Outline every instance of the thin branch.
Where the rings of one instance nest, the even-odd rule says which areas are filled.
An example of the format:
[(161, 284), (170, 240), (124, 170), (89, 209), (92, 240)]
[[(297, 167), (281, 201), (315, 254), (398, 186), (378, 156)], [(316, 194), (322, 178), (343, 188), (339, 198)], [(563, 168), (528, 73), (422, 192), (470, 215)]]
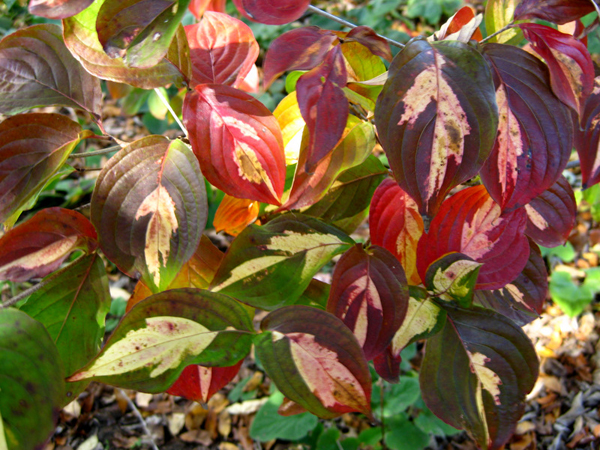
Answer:
[(492, 38), (510, 29), (514, 26), (514, 22), (512, 21), (504, 27), (497, 31), (491, 34), (482, 40), (481, 39), (480, 44), (482, 44), (486, 42)]
[(119, 144), (115, 146), (109, 147), (99, 150), (89, 152), (79, 153), (72, 153), (68, 158), (72, 159), (82, 157), (82, 158), (89, 157), (111, 153), (119, 150), (122, 148)]
[(186, 137), (189, 137), (188, 132), (184, 125), (183, 124), (180, 120), (178, 116), (174, 111), (171, 106), (168, 100), (169, 99), (166, 99), (162, 93), (159, 88), (155, 88), (154, 90), (157, 95), (164, 105), (168, 110), (181, 129), (184, 133)]
[(139, 421), (145, 434), (146, 434), (149, 440), (149, 444), (150, 444), (153, 450), (159, 450), (149, 430), (143, 417), (140, 412), (136, 406), (126, 393), (120, 387), (119, 389), (120, 394), (125, 398), (127, 402), (129, 407), (132, 411)]
[(0, 305), (0, 309), (10, 307), (34, 293), (46, 285), (47, 281), (45, 282), (43, 281), (13, 297), (9, 299)]
[[(315, 14), (320, 15), (347, 27), (356, 29), (357, 25), (345, 20), (314, 6), (308, 5), (308, 10)], [(405, 47), (405, 45), (384, 36), (378, 34), (378, 36), (386, 40), (389, 44), (397, 47), (401, 49)]]
[(593, 0), (591, 2), (594, 6), (595, 9), (599, 16), (600, 16), (600, 8), (596, 2), (597, 1)]

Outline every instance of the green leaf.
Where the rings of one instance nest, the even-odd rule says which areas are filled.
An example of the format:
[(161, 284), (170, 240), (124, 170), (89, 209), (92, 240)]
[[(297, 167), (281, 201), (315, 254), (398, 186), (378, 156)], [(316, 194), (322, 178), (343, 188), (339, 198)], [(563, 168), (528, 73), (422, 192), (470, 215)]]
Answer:
[(204, 183), (197, 159), (189, 147), (179, 140), (172, 141), (162, 136), (147, 136), (126, 146), (110, 159), (99, 175), (92, 198), (91, 219), (98, 232), (101, 247), (106, 256), (128, 275), (134, 276), (141, 274), (143, 282), (154, 292), (167, 288), (183, 266), (193, 255), (199, 243), (207, 218), (208, 209)]
[(248, 227), (234, 240), (212, 282), (212, 290), (224, 293), (252, 306), (268, 310), (274, 309), (282, 305), (294, 303), (306, 289), (314, 276), (332, 257), (349, 249), (355, 243), (349, 237), (335, 228), (308, 216), (290, 213), (280, 216), (263, 226), (253, 225)]
[[(515, 7), (519, 4), (520, 0), (488, 0), (485, 11), (484, 17), (487, 34), (488, 36), (498, 31), (508, 25), (514, 18)], [(515, 27), (490, 39), (491, 42), (516, 45), (523, 40), (523, 33), (519, 27)]]
[[(47, 440), (53, 431), (62, 403), (64, 392), (64, 372), (57, 349), (44, 326), (18, 309), (0, 309), (0, 385), (0, 419), (3, 423), (4, 433), (0, 430), (0, 435), (5, 436), (8, 450), (24, 450), (44, 448)], [(2, 440), (0, 436), (0, 448)]]
[(347, 233), (353, 233), (367, 216), (371, 199), (376, 189), (389, 172), (374, 155), (370, 155), (362, 164), (347, 170), (342, 173), (331, 186), (324, 197), (319, 201), (305, 210), (302, 213), (316, 218), (333, 225)]
[(442, 331), (428, 340), (420, 374), (420, 384), (424, 402), (441, 420), (457, 428), (465, 429), (481, 448), (488, 450), (499, 450), (513, 434), (516, 424), (524, 411), (526, 394), (533, 388), (539, 372), (539, 364), (533, 345), (522, 329), (509, 319), (493, 311), (477, 307), (465, 309), (443, 302), (448, 318)]
[(283, 401), (284, 395), (277, 391), (271, 395), (266, 403), (260, 408), (255, 417), (250, 428), (250, 437), (255, 440), (262, 442), (266, 442), (275, 439), (281, 439), (291, 441), (296, 441), (303, 438), (318, 425), (318, 418), (309, 412), (291, 416), (283, 416), (278, 413), (279, 407)]
[(234, 365), (249, 352), (253, 333), (252, 323), (243, 306), (227, 296), (193, 288), (166, 290), (136, 304), (123, 319), (98, 356), (79, 372), (71, 376), (68, 381), (91, 379), (126, 388), (155, 393), (167, 390), (179, 376), (185, 367), (192, 364), (198, 364), (210, 367)]
[(383, 431), (381, 427), (372, 427), (361, 431), (358, 437), (360, 443), (371, 447), (376, 445), (382, 440), (383, 436)]
[(316, 450), (339, 450), (338, 443), (340, 436), (340, 431), (334, 426), (327, 429), (319, 436), (316, 447)]
[[(414, 419), (414, 423), (420, 430), (429, 435), (433, 435), (442, 437), (445, 436), (453, 436), (461, 431), (447, 424), (433, 414), (430, 409), (426, 407), (423, 402), (423, 407), (418, 416)], [(417, 402), (422, 404), (422, 399), (421, 402)]]
[(96, 29), (99, 40), (106, 54), (112, 58), (121, 58), (127, 67), (150, 68), (160, 63), (166, 55), (190, 0), (105, 0), (99, 10), (96, 19)]
[(295, 91), (296, 89), (296, 84), (298, 80), (306, 71), (292, 71), (286, 76), (285, 83), (285, 88), (287, 93), (289, 94)]
[(576, 253), (571, 243), (568, 241), (563, 245), (551, 248), (541, 247), (540, 248), (542, 252), (542, 256), (547, 257), (553, 256), (558, 257), (561, 261), (566, 263), (574, 261)]
[(323, 310), (325, 311), (329, 295), (331, 285), (314, 278), (313, 278), (306, 289), (301, 295), (295, 303), (297, 305), (304, 305), (309, 306)]
[[(29, 297), (19, 308), (44, 325), (56, 345), (67, 374), (71, 374), (85, 365), (99, 352), (104, 336), (105, 318), (112, 303), (108, 287), (108, 280), (103, 262), (98, 253), (83, 257), (60, 271), (48, 276), (42, 283), (48, 283)], [(71, 402), (88, 384), (84, 382), (77, 384), (68, 383), (64, 404)]]
[[(384, 383), (383, 408), (383, 417), (387, 419), (396, 416), (401, 413), (404, 412), (420, 398), (419, 380), (416, 378), (403, 376), (398, 384), (394, 384)], [(381, 386), (377, 384), (373, 386), (372, 400), (371, 405), (375, 415), (381, 420)]]
[(445, 255), (432, 263), (428, 268), (426, 274), (425, 283), (428, 289), (432, 291), (434, 296), (445, 301), (455, 301), (464, 307), (468, 307), (472, 303), (474, 290), (476, 284), (479, 271), (482, 264), (475, 261), (471, 258), (461, 253), (454, 252)]
[(431, 440), (430, 435), (423, 432), (412, 422), (405, 418), (400, 417), (399, 419), (390, 424), (389, 430), (385, 436), (385, 444), (392, 450), (421, 450), (428, 446)]
[[(569, 317), (574, 317), (580, 314), (584, 310), (586, 306), (592, 302), (595, 294), (589, 286), (584, 284), (580, 286), (576, 285), (572, 280), (570, 272), (556, 271), (552, 273), (550, 280), (549, 289), (552, 299)], [(595, 283), (590, 282), (591, 286)]]
[(370, 416), (371, 379), (369, 370), (360, 346), (350, 330), (335, 316), (319, 309), (303, 306), (288, 306), (272, 312), (265, 317), (261, 324), (262, 333), (255, 339), (256, 352), (268, 375), (287, 398), (306, 410), (323, 418), (332, 418), (347, 412), (358, 411)]

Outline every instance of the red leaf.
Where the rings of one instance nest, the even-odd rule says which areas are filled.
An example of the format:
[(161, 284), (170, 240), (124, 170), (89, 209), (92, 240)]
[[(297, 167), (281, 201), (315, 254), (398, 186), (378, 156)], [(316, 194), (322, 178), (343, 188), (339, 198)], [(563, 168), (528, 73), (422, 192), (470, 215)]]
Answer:
[(400, 365), (402, 361), (402, 357), (400, 355), (394, 356), (392, 351), (392, 347), (391, 345), (373, 359), (374, 368), (378, 375), (386, 381), (390, 383), (398, 383), (400, 380)]
[(189, 11), (198, 19), (201, 18), (205, 11), (212, 11), (222, 13), (226, 13), (226, 0), (191, 0), (191, 1), (188, 7)]
[(207, 403), (212, 396), (225, 386), (237, 375), (244, 360), (242, 358), (238, 363), (233, 366), (223, 367), (207, 367), (199, 365), (190, 365), (185, 368), (177, 380), (166, 392), (172, 395), (184, 397), (193, 401)]
[(277, 121), (268, 109), (252, 96), (229, 86), (213, 84), (197, 85), (195, 90), (188, 93), (184, 101), (183, 114), (185, 124), (189, 132), (193, 150), (199, 160), (203, 174), (210, 183), (232, 196), (278, 205), (283, 192), (285, 179), (285, 159), (280, 127)]
[(335, 46), (327, 55), (323, 63), (300, 77), (297, 82), (296, 89), (299, 107), (310, 134), (307, 159), (305, 167), (307, 172), (313, 172), (318, 162), (327, 156), (335, 147), (341, 139), (348, 119), (349, 109), (348, 101), (342, 88), (346, 86), (347, 76), (345, 62), (340, 46)]
[(214, 83), (230, 85), (238, 87), (251, 70), (258, 56), (259, 48), (250, 28), (241, 21), (226, 14), (206, 11), (200, 23), (186, 26), (185, 29), (190, 48), (190, 56), (192, 64), (192, 84), (198, 84)]
[(273, 25), (280, 25), (292, 22), (302, 16), (310, 4), (310, 0), (232, 0), (242, 15), (251, 20), (261, 23)]
[(525, 210), (521, 208), (508, 213), (502, 213), (499, 206), (495, 203), (482, 185), (465, 189), (455, 194), (443, 203), (438, 213), (431, 222), (429, 233), (422, 236), (418, 245), (417, 256), (417, 265), (421, 279), (425, 279), (426, 270), (432, 262), (450, 252), (460, 252), (483, 264), (480, 270), (476, 289), (498, 289), (515, 279), (526, 265), (529, 255), (529, 246), (527, 238), (524, 234), (527, 218)]
[(496, 98), (500, 114), (499, 130), (492, 153), (484, 165), (480, 173), (483, 182), (493, 199), (505, 210), (510, 210), (524, 205), (553, 185), (560, 176), (569, 159), (572, 147), (572, 129), (569, 109), (557, 99), (548, 86), (549, 77), (547, 69), (539, 59), (517, 47), (500, 44), (488, 44), (483, 47), (483, 54), (492, 69), (496, 90)]
[(544, 304), (548, 291), (548, 275), (545, 263), (538, 246), (530, 238), (530, 256), (524, 269), (517, 277), (504, 287), (498, 290), (479, 290), (475, 292), (474, 299), (475, 303), (498, 312), (514, 321), (517, 325), (522, 326), (535, 320), (543, 311)]
[(332, 284), (327, 305), (327, 311), (337, 316), (352, 330), (363, 350), (366, 359), (370, 360), (385, 350), (404, 320), (408, 305), (408, 290), (404, 271), (394, 256), (384, 248), (375, 246), (365, 250), (361, 244), (357, 244), (345, 253), (336, 264), (332, 279)]
[(526, 234), (534, 240), (537, 244), (547, 247), (554, 247), (565, 243), (576, 222), (577, 205), (575, 200), (574, 193), (568, 181), (562, 175), (555, 184), (525, 206), (527, 212), (528, 218), (526, 230)]
[(416, 269), (417, 253), (417, 244), (423, 232), (424, 225), (416, 204), (398, 185), (393, 179), (385, 179), (374, 193), (371, 203), (369, 221), (370, 235), (373, 244), (384, 247), (397, 257), (405, 271), (408, 283), (412, 285), (418, 285), (422, 282)]
[(31, 0), (29, 4), (29, 12), (34, 15), (41, 16), (50, 19), (62, 19), (73, 16), (87, 8), (95, 0)]
[(581, 131), (577, 125), (577, 118), (574, 116), (573, 122), (575, 123), (575, 146), (579, 156), (582, 175), (582, 188), (586, 189), (600, 182), (600, 157), (598, 159), (600, 135), (600, 76), (595, 79), (594, 89), (591, 95), (589, 96), (581, 115)]
[(392, 61), (392, 55), (389, 43), (370, 28), (366, 26), (358, 26), (349, 31), (344, 38), (345, 41), (355, 41), (365, 46), (375, 55), (382, 57), (388, 61)]
[(317, 27), (301, 27), (287, 32), (275, 39), (271, 44), (266, 54), (263, 66), (264, 72), (264, 85), (266, 90), (275, 79), (286, 71), (297, 70), (308, 70), (312, 69), (322, 62), (333, 44), (338, 39), (336, 35), (327, 30), (322, 30)]
[(36, 277), (43, 277), (59, 268), (63, 261), (74, 251), (78, 249), (90, 253), (97, 248), (97, 237), (95, 229), (86, 217), (77, 212), (56, 207), (45, 209), (37, 213), (30, 219), (4, 234), (0, 240), (0, 279), (8, 279), (15, 282), (21, 282)]
[(580, 18), (596, 10), (589, 0), (522, 0), (520, 4), (516, 7), (513, 20), (538, 19), (546, 20), (558, 24), (563, 24)]
[(551, 87), (556, 96), (560, 98), (563, 102), (578, 112), (582, 109), (583, 104), (593, 89), (594, 79), (594, 66), (589, 53), (585, 45), (571, 35), (565, 34), (547, 26), (533, 23), (525, 23), (519, 25), (522, 30), (526, 39), (531, 43), (534, 50), (544, 59), (550, 70)]

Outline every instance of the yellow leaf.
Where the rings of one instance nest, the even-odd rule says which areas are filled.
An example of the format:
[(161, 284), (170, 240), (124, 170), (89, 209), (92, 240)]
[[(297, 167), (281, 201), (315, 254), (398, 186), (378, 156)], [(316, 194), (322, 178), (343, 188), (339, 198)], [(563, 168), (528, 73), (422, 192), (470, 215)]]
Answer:
[(286, 164), (288, 165), (296, 163), (298, 161), (302, 140), (303, 131), (306, 125), (303, 119), (299, 108), (295, 91), (284, 98), (279, 104), (273, 113), (278, 121), (281, 128), (285, 152)]

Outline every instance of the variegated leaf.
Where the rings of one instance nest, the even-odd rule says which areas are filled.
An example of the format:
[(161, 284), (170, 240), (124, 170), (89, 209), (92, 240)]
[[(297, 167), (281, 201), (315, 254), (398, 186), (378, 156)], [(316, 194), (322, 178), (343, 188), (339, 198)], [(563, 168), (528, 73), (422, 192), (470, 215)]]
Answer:
[(63, 115), (53, 114), (34, 113), (14, 116), (3, 121), (0, 125), (0, 220), (8, 229), (14, 224), (23, 210), (28, 208), (29, 202), (36, 197), (46, 184), (63, 165), (80, 140), (93, 134), (89, 131), (83, 131), (79, 125)]
[[(70, 374), (82, 367), (99, 353), (104, 336), (105, 320), (111, 305), (111, 297), (104, 263), (97, 252), (77, 260), (44, 280), (42, 288), (31, 294), (19, 308), (30, 316), (43, 324), (48, 331), (57, 348), (66, 373)], [(62, 405), (70, 403), (87, 387), (87, 381), (78, 383), (67, 383)]]
[(532, 44), (532, 48), (544, 59), (550, 71), (550, 79), (552, 90), (561, 101), (579, 113), (585, 101), (592, 91), (594, 83), (594, 65), (586, 46), (572, 35), (566, 34), (544, 25), (532, 23), (519, 24), (526, 39)]
[(332, 277), (332, 284), (326, 310), (341, 319), (354, 334), (363, 350), (366, 359), (371, 360), (385, 350), (403, 321), (406, 314), (408, 302), (408, 288), (404, 271), (394, 255), (382, 247), (373, 246), (363, 250), (362, 244), (357, 244), (345, 253), (336, 264)]
[(196, 159), (191, 150), (180, 140), (171, 141), (163, 136), (149, 136), (131, 143), (110, 159), (99, 175), (92, 198), (91, 215), (92, 222), (98, 231), (101, 247), (106, 256), (125, 273), (131, 276), (141, 274), (144, 283), (155, 292), (166, 289), (185, 263), (191, 258), (197, 247), (207, 219), (207, 202), (204, 182)]
[(189, 49), (183, 27), (179, 26), (165, 56), (157, 65), (146, 68), (127, 67), (121, 59), (113, 59), (105, 53), (96, 30), (96, 21), (99, 11), (106, 0), (95, 0), (90, 6), (78, 14), (63, 20), (63, 35), (66, 46), (74, 57), (79, 61), (86, 71), (99, 78), (107, 80), (129, 84), (139, 88), (148, 89), (165, 86), (173, 83), (180, 85), (191, 80), (191, 67), (189, 59)]
[(97, 380), (117, 386), (148, 392), (163, 392), (173, 385), (185, 367), (194, 364), (209, 366), (226, 366), (235, 364), (249, 352), (253, 333), (252, 323), (243, 306), (230, 297), (197, 289), (175, 289), (156, 294), (137, 304), (122, 320), (98, 356), (82, 369), (69, 377), (68, 381)]
[(343, 136), (349, 113), (349, 105), (343, 90), (347, 82), (347, 75), (346, 64), (340, 46), (336, 46), (329, 51), (322, 63), (299, 78), (296, 87), (297, 97), (300, 110), (309, 132), (309, 138), (305, 166), (306, 172), (313, 172), (316, 168), (318, 163), (331, 153)]
[(438, 32), (434, 33), (435, 38), (429, 37), (429, 41), (445, 40), (456, 40), (467, 44), (471, 39), (479, 41), (483, 39), (479, 26), (484, 18), (480, 15), (476, 16), (473, 10), (470, 6), (464, 6), (453, 15), (448, 20), (440, 29)]
[(207, 367), (199, 365), (191, 365), (185, 368), (177, 380), (166, 392), (175, 396), (180, 396), (193, 401), (207, 403), (210, 398), (229, 383), (238, 373), (243, 362), (242, 358), (238, 363), (232, 366), (224, 367)]
[(446, 312), (431, 299), (423, 288), (411, 286), (407, 311), (405, 319), (401, 326), (395, 334), (389, 348), (391, 357), (398, 359), (403, 349), (415, 341), (428, 338), (438, 333), (445, 324)]
[(363, 25), (352, 28), (343, 38), (345, 42), (357, 42), (369, 49), (372, 54), (380, 57), (388, 61), (392, 61), (392, 54), (389, 43), (372, 29)]
[(545, 247), (554, 247), (565, 244), (568, 237), (576, 222), (577, 206), (573, 190), (565, 177), (561, 176), (555, 184), (530, 202), (525, 207), (528, 217), (527, 227), (525, 233), (537, 243)]
[(41, 16), (50, 19), (63, 19), (77, 14), (87, 8), (94, 0), (31, 0), (28, 6), (29, 12), (34, 15)]
[(401, 370), (400, 365), (402, 361), (402, 357), (399, 355), (395, 356), (392, 354), (391, 343), (385, 350), (373, 359), (373, 365), (375, 370), (379, 376), (389, 383), (397, 384), (400, 380), (400, 376)]
[(475, 292), (474, 302), (486, 308), (494, 310), (514, 321), (517, 325), (522, 326), (538, 318), (542, 311), (548, 292), (548, 275), (545, 262), (541, 255), (540, 249), (531, 239), (529, 243), (531, 248), (529, 259), (521, 274), (504, 287), (498, 290), (480, 290)]
[(433, 217), (447, 194), (452, 188), (476, 175), (491, 152), (497, 129), (498, 117), (493, 81), (487, 63), (474, 48), (456, 41), (445, 41), (430, 43), (421, 38), (415, 38), (396, 56), (390, 67), (388, 79), (377, 102), (375, 117), (379, 137), (397, 181), (400, 185), (416, 202), (422, 215)]
[(317, 27), (302, 27), (287, 32), (273, 40), (266, 54), (263, 66), (264, 70), (264, 85), (266, 90), (274, 80), (286, 71), (299, 70), (311, 70), (322, 62), (332, 46), (338, 39), (336, 35), (330, 31), (326, 30), (322, 30)]
[(293, 304), (308, 286), (314, 276), (332, 257), (348, 250), (355, 243), (349, 237), (337, 229), (313, 218), (297, 214), (285, 214), (269, 222), (265, 226), (250, 225), (234, 240), (212, 282), (211, 290), (224, 293), (254, 307), (271, 310), (285, 304)]
[(429, 232), (422, 235), (417, 248), (417, 265), (420, 276), (424, 280), (427, 269), (434, 261), (450, 252), (460, 252), (482, 264), (475, 289), (496, 289), (501, 288), (518, 276), (525, 266), (529, 256), (529, 246), (527, 238), (524, 234), (527, 221), (526, 211), (522, 208), (503, 214), (499, 206), (494, 202), (482, 185), (461, 190), (445, 201), (431, 223)]
[[(446, 302), (443, 307), (448, 313), (446, 323), (442, 331), (428, 340), (420, 374), (421, 392), (426, 405), (442, 420), (456, 428), (465, 429), (481, 448), (496, 450), (501, 449), (511, 436), (524, 410), (526, 394), (530, 392), (538, 376), (539, 364), (533, 345), (525, 333), (511, 321), (498, 313), (480, 308), (463, 309)], [(452, 364), (448, 364), (448, 357), (452, 357)]]
[(408, 283), (412, 285), (420, 285), (421, 279), (416, 268), (417, 256), (417, 245), (424, 229), (424, 225), (416, 204), (398, 185), (395, 181), (386, 178), (374, 193), (371, 203), (369, 221), (370, 235), (373, 244), (381, 246), (393, 253), (400, 262), (406, 273)]
[(192, 63), (192, 84), (199, 84), (213, 83), (230, 85), (234, 87), (239, 87), (246, 76), (250, 73), (258, 56), (259, 48), (251, 29), (241, 21), (223, 13), (206, 11), (198, 24), (187, 25), (185, 29), (190, 48), (190, 56)]
[(183, 118), (190, 135), (192, 147), (199, 161), (204, 175), (210, 183), (232, 196), (278, 205), (283, 193), (285, 178), (285, 159), (280, 127), (276, 119), (264, 105), (250, 95), (229, 86), (214, 84), (202, 84), (186, 95), (183, 108)]
[(503, 210), (510, 210), (523, 206), (554, 184), (560, 176), (568, 161), (572, 146), (572, 129), (569, 109), (556, 98), (549, 88), (549, 77), (547, 68), (539, 59), (517, 47), (498, 44), (487, 44), (483, 49), (483, 53), (492, 70), (496, 87), (496, 97), (500, 114), (498, 133), (492, 154), (485, 163), (480, 173), (483, 182), (490, 194)]
[(8, 279), (14, 282), (21, 282), (36, 277), (43, 277), (59, 268), (63, 261), (75, 250), (82, 250), (87, 253), (93, 252), (98, 247), (96, 231), (87, 218), (80, 213), (56, 207), (45, 209), (37, 213), (30, 219), (4, 234), (0, 239), (0, 279)]
[(469, 307), (472, 302), (474, 290), (479, 272), (479, 270), (482, 264), (463, 254), (454, 252), (447, 254), (430, 264), (427, 270), (425, 280), (425, 284), (435, 297), (447, 301), (455, 301), (460, 305), (464, 307)]
[(261, 324), (262, 333), (255, 338), (256, 352), (268, 375), (287, 398), (321, 418), (332, 418), (347, 412), (357, 411), (370, 416), (371, 380), (368, 367), (359, 344), (348, 328), (336, 317), (324, 311), (306, 306), (289, 306), (272, 312), (264, 318)]
[(96, 120), (100, 120), (102, 94), (99, 81), (83, 69), (67, 49), (63, 40), (60, 27), (53, 24), (41, 24), (24, 28), (6, 36), (0, 42), (0, 114), (13, 114), (25, 111), (34, 107), (60, 105), (81, 109), (91, 114)]

